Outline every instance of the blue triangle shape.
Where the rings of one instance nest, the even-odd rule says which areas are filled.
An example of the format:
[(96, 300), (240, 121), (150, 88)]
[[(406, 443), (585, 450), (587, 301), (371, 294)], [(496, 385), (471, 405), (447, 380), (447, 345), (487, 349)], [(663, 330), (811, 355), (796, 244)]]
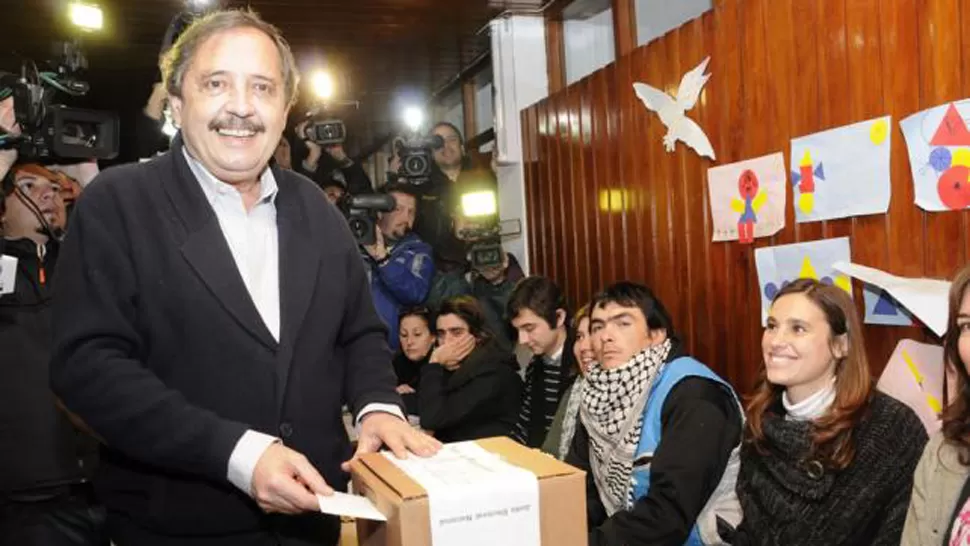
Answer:
[(899, 314), (896, 304), (891, 299), (887, 292), (880, 290), (878, 299), (872, 311), (874, 315), (895, 316)]
[(823, 180), (825, 179), (823, 167), (822, 163), (819, 163), (814, 172), (815, 177)]
[(801, 179), (801, 175), (799, 171), (792, 171), (792, 181), (793, 185), (797, 185), (800, 181)]

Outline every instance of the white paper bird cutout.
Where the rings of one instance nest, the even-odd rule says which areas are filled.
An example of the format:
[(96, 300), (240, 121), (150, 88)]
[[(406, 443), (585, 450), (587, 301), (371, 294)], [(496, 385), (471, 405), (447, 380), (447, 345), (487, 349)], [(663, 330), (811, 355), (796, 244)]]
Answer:
[(649, 110), (656, 112), (669, 131), (662, 139), (667, 152), (673, 152), (677, 141), (680, 140), (693, 149), (700, 155), (715, 159), (715, 154), (709, 139), (698, 124), (685, 115), (696, 103), (703, 87), (710, 77), (710, 74), (703, 74), (711, 58), (708, 57), (696, 67), (684, 75), (675, 98), (660, 90), (643, 83), (634, 83), (633, 87), (637, 96)]

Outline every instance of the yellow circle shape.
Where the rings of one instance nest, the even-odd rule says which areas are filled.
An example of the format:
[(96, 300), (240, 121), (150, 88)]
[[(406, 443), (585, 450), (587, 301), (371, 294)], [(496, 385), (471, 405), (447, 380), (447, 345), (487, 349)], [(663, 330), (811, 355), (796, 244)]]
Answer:
[(961, 166), (970, 167), (970, 149), (966, 148), (959, 148), (953, 152), (951, 166)]
[(884, 119), (880, 119), (873, 124), (870, 130), (870, 140), (876, 145), (881, 145), (887, 138), (889, 129), (887, 123)]

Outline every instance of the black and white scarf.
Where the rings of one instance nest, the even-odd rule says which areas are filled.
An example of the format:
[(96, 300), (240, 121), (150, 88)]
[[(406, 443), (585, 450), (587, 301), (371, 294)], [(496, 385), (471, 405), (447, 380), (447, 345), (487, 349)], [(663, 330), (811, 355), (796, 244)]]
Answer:
[(621, 367), (608, 370), (595, 363), (587, 375), (582, 393), (581, 418), (589, 436), (590, 465), (600, 498), (609, 516), (631, 505), (633, 462), (642, 428), (642, 414), (654, 379), (665, 362), (672, 348), (672, 342), (668, 339), (637, 354)]

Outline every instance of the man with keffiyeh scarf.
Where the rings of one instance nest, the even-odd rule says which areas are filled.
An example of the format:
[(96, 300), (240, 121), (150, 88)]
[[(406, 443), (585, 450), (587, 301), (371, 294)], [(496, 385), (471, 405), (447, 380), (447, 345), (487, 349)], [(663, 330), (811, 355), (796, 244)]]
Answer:
[(587, 471), (587, 504), (590, 546), (639, 544), (676, 545), (724, 544), (720, 534), (740, 522), (740, 506), (734, 491), (744, 414), (732, 387), (701, 363), (683, 353), (666, 309), (647, 287), (623, 281), (598, 294), (592, 302), (590, 331), (596, 360), (588, 372), (582, 394), (580, 418), (567, 462)]

